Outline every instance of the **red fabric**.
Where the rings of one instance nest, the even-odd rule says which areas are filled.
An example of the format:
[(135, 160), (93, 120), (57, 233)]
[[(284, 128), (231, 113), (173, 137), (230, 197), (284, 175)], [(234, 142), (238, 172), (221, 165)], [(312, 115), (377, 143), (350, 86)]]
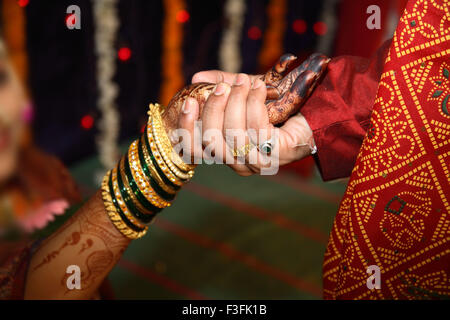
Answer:
[[(396, 0), (344, 0), (339, 2), (338, 9), (338, 25), (334, 51), (336, 55), (353, 55), (368, 58), (379, 48), (386, 36), (386, 31), (388, 23), (388, 16), (396, 3)], [(380, 15), (381, 29), (370, 29), (366, 28), (366, 22), (370, 15), (366, 13), (367, 8), (372, 5), (377, 5), (380, 9)]]
[(0, 300), (19, 300), (23, 299), (25, 286), (25, 282), (29, 263), (32, 253), (36, 247), (31, 243), (28, 245), (21, 248), (17, 247), (9, 256), (5, 262), (4, 260), (0, 266)]
[(327, 73), (322, 82), (307, 101), (301, 110), (313, 132), (315, 142), (318, 149), (316, 158), (323, 180), (330, 180), (349, 176), (354, 165), (357, 155), (370, 122), (370, 117), (385, 59), (391, 42), (387, 41), (372, 59), (365, 59), (360, 57), (344, 56), (332, 59), (329, 65)]
[[(348, 77), (353, 77), (352, 68), (357, 69), (361, 76), (354, 78), (355, 82), (361, 77), (366, 77), (367, 81), (372, 82), (367, 87), (365, 94), (371, 93), (371, 101), (367, 101), (367, 110), (371, 110), (376, 93), (378, 80), (382, 70), (389, 45), (385, 45), (379, 54), (372, 58), (372, 63), (376, 63), (376, 66), (371, 66), (372, 70), (361, 71), (370, 67), (371, 60), (362, 58), (369, 58), (381, 47), (385, 38), (389, 23), (388, 15), (394, 12), (400, 16), (406, 5), (407, 0), (344, 0), (339, 2), (337, 15), (338, 23), (334, 52), (336, 56), (346, 55), (359, 56), (357, 57), (339, 57), (331, 63), (332, 76), (340, 82), (347, 83), (354, 82)], [(370, 113), (366, 113), (365, 117), (366, 123), (361, 123), (362, 129), (350, 133), (357, 136), (351, 145), (347, 146), (351, 151), (353, 161), (349, 161), (343, 173), (338, 176), (323, 177), (327, 180), (349, 175), (352, 168), (369, 120)], [(280, 169), (293, 172), (303, 177), (310, 177), (313, 173), (313, 163), (309, 157), (301, 161), (292, 163)], [(376, 5), (380, 7), (381, 17), (381, 29), (370, 30), (365, 27), (367, 18), (366, 9), (371, 5)], [(354, 96), (361, 92), (360, 87), (353, 86), (349, 88), (340, 88), (350, 93), (350, 89), (354, 89)], [(341, 68), (347, 69), (347, 78), (341, 74)], [(338, 128), (330, 128), (332, 137), (335, 130), (341, 130)], [(298, 60), (303, 60), (307, 58), (300, 55)], [(336, 168), (331, 168), (332, 172), (337, 172)], [(343, 151), (348, 148), (336, 148)], [(350, 124), (343, 127), (350, 129)], [(344, 93), (334, 92), (342, 96)], [(315, 107), (315, 101), (311, 105)]]
[[(450, 294), (450, 204), (450, 112), (450, 7), (445, 1), (427, 0), (410, 0), (400, 21), (386, 60), (369, 124), (362, 120), (372, 93), (371, 86), (373, 78), (358, 75), (352, 76), (352, 66), (341, 66), (342, 78), (335, 74), (336, 61), (332, 64), (326, 89), (314, 93), (315, 99), (324, 99), (324, 108), (316, 101), (316, 113), (325, 115), (307, 115), (313, 126), (319, 149), (319, 160), (325, 177), (341, 176), (345, 172), (352, 157), (344, 155), (353, 151), (362, 129), (369, 127), (353, 169), (349, 183), (334, 223), (325, 255), (323, 269), (324, 297), (328, 299), (388, 299), (447, 298)], [(367, 283), (374, 283), (369, 279), (368, 266), (379, 267), (381, 284), (379, 289), (370, 289)], [(331, 126), (339, 126), (333, 132), (326, 118), (332, 118)], [(337, 105), (346, 108), (342, 111), (336, 110)], [(362, 84), (356, 92), (353, 87)], [(338, 160), (343, 164), (330, 164)], [(341, 90), (349, 95), (338, 94)], [(351, 95), (358, 91), (359, 97)]]

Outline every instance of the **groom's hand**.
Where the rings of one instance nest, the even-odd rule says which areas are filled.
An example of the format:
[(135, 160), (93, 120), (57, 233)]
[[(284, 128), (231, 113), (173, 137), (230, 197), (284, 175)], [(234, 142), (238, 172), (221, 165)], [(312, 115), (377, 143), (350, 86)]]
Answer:
[[(215, 91), (207, 100), (200, 116), (202, 123), (202, 143), (204, 148), (217, 159), (220, 159), (239, 174), (245, 176), (260, 172), (267, 165), (263, 159), (267, 156), (260, 148), (264, 141), (271, 141), (277, 150), (278, 160), (279, 165), (284, 165), (303, 158), (311, 154), (311, 147), (313, 143), (312, 132), (304, 117), (299, 113), (292, 117), (279, 128), (274, 127), (269, 121), (265, 103), (267, 93), (265, 83), (255, 75), (251, 76), (244, 74), (235, 74), (219, 71), (204, 71), (194, 75), (193, 82), (211, 82), (217, 84)], [(185, 113), (180, 120), (180, 127), (192, 131), (192, 118), (189, 114), (198, 112), (198, 102), (190, 97), (185, 106)], [(221, 136), (212, 139), (204, 134), (209, 130), (219, 132)], [(227, 157), (240, 160), (242, 163), (227, 163)], [(258, 153), (255, 157), (251, 158), (251, 152)]]

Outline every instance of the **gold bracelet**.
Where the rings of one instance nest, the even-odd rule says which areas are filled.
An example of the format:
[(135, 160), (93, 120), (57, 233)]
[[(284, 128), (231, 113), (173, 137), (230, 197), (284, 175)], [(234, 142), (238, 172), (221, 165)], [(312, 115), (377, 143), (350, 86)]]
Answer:
[[(154, 212), (150, 210), (145, 208), (138, 200), (133, 192), (130, 188), (128, 179), (124, 171), (124, 166), (123, 164), (126, 160), (122, 159), (119, 166), (118, 165), (119, 170), (118, 174), (120, 174), (123, 185), (123, 187), (128, 195), (131, 201), (132, 202), (127, 205), (129, 206), (133, 205), (138, 212), (135, 214), (139, 213), (143, 215), (143, 217), (148, 216), (150, 216), (154, 214)], [(133, 208), (130, 209), (133, 210)]]
[(160, 175), (157, 171), (150, 158), (146, 145), (145, 146), (144, 136), (141, 136), (140, 147), (141, 145), (142, 150), (141, 150), (148, 169), (150, 171), (150, 175), (155, 179), (158, 184), (163, 190), (169, 194), (176, 194), (177, 190), (173, 189), (170, 185), (166, 184), (162, 179)]
[(135, 231), (126, 225), (120, 216), (112, 200), (108, 184), (111, 171), (108, 171), (103, 180), (101, 188), (102, 190), (102, 197), (105, 208), (108, 215), (111, 221), (116, 228), (121, 233), (126, 237), (133, 240), (141, 237), (145, 235), (148, 229), (147, 225), (143, 231)]
[[(153, 222), (157, 212), (172, 204), (160, 196), (158, 192), (170, 200), (177, 193), (177, 189), (193, 176), (195, 165), (188, 164), (174, 151), (169, 138), (164, 128), (161, 113), (161, 105), (150, 105), (149, 116), (147, 130), (141, 138), (141, 145), (142, 149), (138, 149), (139, 140), (135, 140), (130, 146), (127, 154), (120, 160), (118, 165), (107, 173), (102, 182), (102, 198), (109, 218), (119, 232), (129, 239), (136, 239), (145, 235), (149, 227), (145, 222)], [(146, 161), (144, 166), (140, 161)], [(159, 191), (154, 191), (153, 186)]]
[(149, 123), (151, 122), (152, 131), (154, 140), (155, 141), (159, 151), (163, 158), (166, 164), (169, 168), (176, 176), (185, 181), (189, 180), (193, 175), (193, 171), (183, 172), (177, 168), (169, 158), (169, 154), (173, 154), (173, 148), (168, 139), (167, 134), (161, 124), (158, 120), (156, 116), (149, 116)]
[(131, 145), (128, 151), (128, 158), (132, 175), (133, 175), (134, 180), (139, 188), (142, 192), (147, 200), (155, 206), (159, 208), (164, 208), (170, 206), (170, 202), (167, 201), (160, 197), (160, 196), (152, 187), (149, 182), (145, 177), (145, 175), (141, 167), (138, 163), (139, 163), (139, 159), (133, 155), (135, 149), (137, 153), (137, 145), (138, 141), (136, 139)]
[(170, 181), (176, 185), (181, 187), (183, 185), (183, 181), (182, 181), (176, 176), (175, 176), (166, 164), (163, 159), (160, 153), (159, 152), (155, 142), (153, 138), (153, 134), (150, 125), (147, 125), (147, 137), (151, 151), (159, 167)]
[(149, 123), (151, 122), (152, 131), (154, 140), (163, 158), (167, 165), (174, 174), (183, 180), (189, 180), (193, 175), (193, 170), (187, 171), (183, 171), (178, 168), (170, 158), (174, 158), (175, 153), (165, 130), (162, 123), (160, 115), (158, 111), (154, 109), (153, 115), (149, 117)]
[[(169, 138), (165, 130), (159, 136), (162, 144), (166, 146), (169, 150), (173, 150), (170, 152), (170, 158), (171, 162), (175, 164), (180, 170), (187, 173), (195, 169), (197, 165), (191, 164), (187, 164), (173, 149)], [(163, 127), (163, 123), (161, 115), (161, 110), (165, 109), (161, 105), (157, 104), (150, 104), (149, 108), (151, 116), (156, 119), (157, 124)]]
[[(149, 184), (146, 179), (142, 179), (140, 174), (135, 172), (134, 167), (130, 166), (132, 176), (139, 190), (143, 195), (145, 199), (157, 208), (164, 208), (170, 206), (170, 202), (168, 202), (161, 198)], [(129, 182), (128, 177), (125, 172), (125, 158), (121, 163), (120, 168), (120, 172), (122, 175), (122, 181), (124, 182), (124, 186), (130, 194), (133, 203), (139, 203), (139, 206), (136, 206), (141, 213), (148, 214), (155, 214), (148, 209), (144, 208), (132, 190), (131, 190)], [(138, 179), (136, 175), (140, 175)]]

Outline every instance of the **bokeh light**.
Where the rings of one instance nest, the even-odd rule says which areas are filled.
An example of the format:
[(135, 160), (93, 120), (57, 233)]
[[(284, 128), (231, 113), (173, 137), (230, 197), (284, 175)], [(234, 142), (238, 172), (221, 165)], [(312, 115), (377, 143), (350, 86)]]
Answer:
[(261, 29), (255, 26), (253, 26), (249, 28), (248, 33), (248, 37), (253, 40), (257, 40), (261, 38), (262, 34), (262, 33)]
[(176, 16), (176, 20), (181, 23), (183, 23), (187, 22), (190, 18), (190, 14), (185, 10), (181, 10), (177, 12)]
[(296, 19), (292, 24), (292, 28), (294, 32), (298, 34), (302, 34), (306, 32), (307, 28), (307, 24), (306, 24), (305, 20), (300, 19)]
[(18, 4), (20, 7), (24, 7), (28, 5), (29, 4), (29, 0), (18, 0)]
[(326, 23), (319, 21), (314, 24), (313, 29), (316, 34), (321, 36), (326, 34), (328, 28), (326, 24)]
[(131, 49), (127, 47), (121, 47), (118, 51), (118, 58), (122, 61), (126, 61), (130, 59), (132, 54)]
[(92, 116), (90, 115), (86, 115), (84, 116), (83, 116), (80, 122), (81, 126), (84, 130), (88, 130), (92, 128), (94, 124), (94, 120)]

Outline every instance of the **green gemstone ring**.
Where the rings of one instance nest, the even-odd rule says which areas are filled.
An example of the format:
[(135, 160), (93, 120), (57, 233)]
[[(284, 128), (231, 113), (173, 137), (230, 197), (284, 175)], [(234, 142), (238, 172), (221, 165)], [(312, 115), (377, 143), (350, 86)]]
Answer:
[(259, 151), (267, 155), (271, 153), (272, 149), (272, 144), (270, 140), (269, 140), (260, 144), (259, 149)]

